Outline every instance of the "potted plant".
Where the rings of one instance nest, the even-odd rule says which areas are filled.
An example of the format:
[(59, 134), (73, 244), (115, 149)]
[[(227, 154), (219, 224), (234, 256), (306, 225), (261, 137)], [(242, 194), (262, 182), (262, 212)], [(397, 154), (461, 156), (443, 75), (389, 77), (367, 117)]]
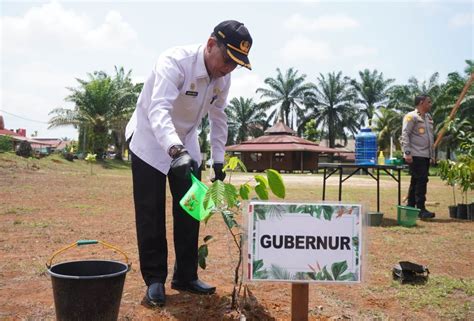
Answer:
[(457, 218), (456, 192), (455, 188), (456, 182), (456, 166), (455, 168), (456, 163), (450, 160), (441, 160), (438, 164), (438, 175), (440, 176), (441, 180), (445, 181), (447, 185), (452, 187), (453, 205), (448, 205), (449, 213), (450, 218)]
[(461, 192), (462, 199), (462, 203), (458, 205), (458, 210), (457, 214), (458, 218), (463, 219), (471, 219), (471, 211), (468, 218), (468, 196), (467, 192), (473, 189), (474, 182), (472, 169), (473, 165), (473, 160), (470, 156), (466, 155), (458, 156), (458, 161), (456, 164), (456, 180), (458, 185)]

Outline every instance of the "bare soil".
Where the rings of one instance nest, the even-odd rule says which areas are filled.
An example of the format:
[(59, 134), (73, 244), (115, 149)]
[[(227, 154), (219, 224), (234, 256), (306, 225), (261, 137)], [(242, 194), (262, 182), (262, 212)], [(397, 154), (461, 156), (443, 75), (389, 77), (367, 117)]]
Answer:
[[(211, 244), (207, 270), (199, 270), (201, 279), (217, 287), (217, 294), (210, 296), (200, 296), (174, 291), (166, 283), (167, 303), (164, 308), (150, 309), (141, 304), (146, 288), (141, 277), (137, 252), (130, 168), (113, 163), (94, 164), (92, 176), (90, 166), (82, 161), (68, 162), (58, 157), (39, 160), (25, 160), (9, 154), (0, 154), (0, 320), (55, 320), (54, 302), (51, 281), (44, 264), (57, 249), (81, 239), (98, 239), (117, 246), (127, 252), (133, 268), (127, 275), (118, 320), (239, 320), (239, 313), (229, 309), (233, 278), (233, 271), (237, 258), (236, 249), (221, 219), (215, 216), (206, 226), (201, 225), (201, 236), (212, 234), (217, 240)], [(385, 214), (382, 227), (367, 227), (366, 253), (363, 258), (364, 266), (364, 281), (358, 285), (333, 285), (311, 284), (309, 288), (310, 320), (346, 319), (365, 320), (440, 320), (451, 319), (474, 320), (473, 222), (449, 219), (447, 208), (451, 201), (451, 190), (436, 178), (430, 178), (428, 199), (436, 212), (436, 220), (419, 222), (415, 228), (406, 228), (396, 225), (396, 183), (387, 177), (382, 179), (381, 208)], [(249, 283), (252, 297), (242, 302), (241, 312), (250, 320), (291, 320), (291, 285), (286, 283)], [(284, 174), (288, 199), (316, 202), (321, 199), (322, 175)], [(391, 278), (391, 269), (399, 260), (408, 260), (429, 266), (431, 273), (430, 281), (424, 286), (400, 285)], [(347, 181), (343, 188), (343, 201), (363, 202), (369, 210), (375, 210), (375, 182), (365, 176), (356, 176)], [(74, 248), (55, 258), (55, 262), (86, 258), (123, 259), (120, 255), (98, 245)], [(174, 261), (171, 214), (167, 222), (168, 231), (170, 274)], [(330, 178), (327, 199), (337, 199), (337, 180)], [(234, 174), (231, 181), (237, 184), (252, 178), (252, 174)], [(403, 191), (407, 191), (408, 177), (403, 177)], [(168, 197), (167, 207), (170, 214), (171, 205)]]

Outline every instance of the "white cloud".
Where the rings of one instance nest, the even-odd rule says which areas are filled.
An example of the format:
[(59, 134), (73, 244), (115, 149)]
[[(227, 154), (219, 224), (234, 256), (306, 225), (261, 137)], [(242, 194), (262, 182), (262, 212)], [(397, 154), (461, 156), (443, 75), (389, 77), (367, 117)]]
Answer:
[(462, 14), (458, 14), (452, 17), (449, 22), (449, 26), (454, 27), (459, 27), (470, 26), (474, 25), (474, 14), (472, 13), (464, 13)]
[(15, 17), (2, 17), (0, 21), (2, 28), (2, 39), (3, 45), (2, 52), (7, 53), (34, 54), (38, 55), (52, 49), (60, 52), (65, 49), (83, 50), (120, 49), (133, 48), (132, 44), (137, 41), (137, 34), (129, 24), (124, 21), (119, 13), (115, 11), (110, 11), (103, 22), (96, 26), (86, 16), (78, 14), (71, 10), (66, 10), (59, 2), (51, 2), (38, 7), (30, 8), (23, 16)]
[(305, 31), (326, 30), (345, 30), (359, 27), (360, 23), (356, 20), (344, 14), (330, 15), (324, 15), (313, 19), (305, 17), (299, 14), (292, 14), (284, 23), (285, 27), (291, 30)]
[(242, 75), (239, 74), (240, 69), (232, 73), (232, 82), (229, 94), (229, 100), (235, 97), (240, 97), (253, 98), (256, 103), (258, 100), (258, 95), (255, 93), (256, 89), (264, 86), (264, 83), (262, 79), (257, 73), (253, 72), (249, 73), (248, 70), (242, 70), (246, 73)]
[(57, 69), (46, 63), (38, 61), (30, 61), (20, 65), (17, 65), (14, 70), (9, 70), (13, 73), (8, 74), (10, 81), (4, 86), (8, 88), (11, 86), (26, 88), (30, 88), (33, 90), (40, 91), (48, 88), (55, 90), (69, 86), (75, 86), (78, 84), (71, 73), (63, 71), (59, 68)]
[(309, 59), (310, 60), (324, 60), (329, 59), (332, 55), (332, 51), (329, 44), (324, 42), (314, 41), (306, 37), (302, 36), (298, 36), (289, 41), (282, 47), (281, 52), (284, 59), (289, 60)]
[(362, 45), (353, 45), (351, 46), (347, 46), (342, 49), (342, 55), (345, 57), (361, 57), (377, 55), (378, 51), (376, 48), (366, 46)]

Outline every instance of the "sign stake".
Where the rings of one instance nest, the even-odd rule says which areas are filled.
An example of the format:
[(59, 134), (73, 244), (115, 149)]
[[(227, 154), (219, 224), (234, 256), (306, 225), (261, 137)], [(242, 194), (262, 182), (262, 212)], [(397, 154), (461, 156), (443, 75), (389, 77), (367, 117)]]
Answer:
[(291, 309), (291, 321), (308, 321), (308, 314), (309, 292), (309, 287), (307, 283), (292, 283)]

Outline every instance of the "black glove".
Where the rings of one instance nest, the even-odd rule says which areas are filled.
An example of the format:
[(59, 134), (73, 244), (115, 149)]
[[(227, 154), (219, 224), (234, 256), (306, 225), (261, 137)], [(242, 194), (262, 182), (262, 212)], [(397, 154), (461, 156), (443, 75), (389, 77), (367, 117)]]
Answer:
[(223, 170), (223, 164), (221, 163), (214, 163), (213, 166), (214, 171), (215, 175), (214, 178), (211, 179), (211, 182), (213, 182), (216, 180), (224, 181), (226, 174)]
[(198, 169), (198, 165), (196, 161), (192, 159), (188, 152), (184, 150), (180, 153), (172, 160), (171, 165), (171, 170), (173, 174), (180, 178), (185, 179), (190, 179), (190, 174), (192, 173), (196, 176)]

